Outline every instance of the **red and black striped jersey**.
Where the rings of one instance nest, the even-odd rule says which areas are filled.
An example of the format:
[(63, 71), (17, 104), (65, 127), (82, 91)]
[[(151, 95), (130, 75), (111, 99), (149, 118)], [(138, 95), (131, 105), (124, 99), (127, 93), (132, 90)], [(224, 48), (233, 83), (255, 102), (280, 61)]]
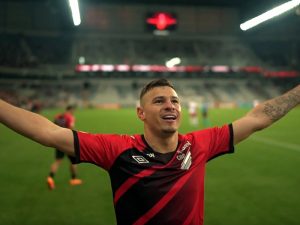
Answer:
[(216, 127), (193, 132), (183, 135), (179, 133), (179, 140), (177, 148), (175, 152), (164, 154), (155, 152), (147, 143), (143, 135), (92, 134), (74, 131), (75, 149), (78, 162), (87, 162), (95, 164), (107, 170), (110, 176), (116, 215), (118, 224), (130, 224), (139, 225), (143, 224), (178, 225), (187, 224), (199, 225), (203, 224), (204, 184), (205, 166), (206, 162), (222, 154), (234, 152), (233, 141), (233, 135), (232, 124), (221, 127)]

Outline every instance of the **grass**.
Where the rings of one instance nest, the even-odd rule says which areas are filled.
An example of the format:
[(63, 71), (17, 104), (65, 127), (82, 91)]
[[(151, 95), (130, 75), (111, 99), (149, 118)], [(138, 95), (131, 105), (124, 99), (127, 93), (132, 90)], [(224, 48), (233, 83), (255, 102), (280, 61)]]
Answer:
[[(300, 109), (298, 108), (289, 113), (289, 115), (271, 127), (258, 133), (236, 146), (236, 153), (223, 156), (211, 161), (207, 165), (207, 172), (205, 188), (205, 225), (265, 225), (295, 225), (300, 223), (300, 194), (299, 190), (300, 182), (299, 168), (300, 160), (300, 121)], [(45, 183), (53, 157), (54, 151), (33, 142), (15, 133), (0, 125), (0, 225), (37, 225), (41, 224), (80, 225), (87, 225), (91, 224), (104, 225), (116, 224), (113, 208), (109, 177), (105, 171), (91, 164), (82, 164), (78, 166), (80, 176), (84, 182), (83, 186), (73, 187), (68, 186), (69, 177), (68, 160), (64, 161), (56, 177), (57, 190), (49, 192)], [(143, 124), (137, 119), (133, 109), (111, 110), (104, 110), (90, 109), (88, 110), (77, 110), (76, 115), (77, 121), (76, 126), (77, 130), (102, 133), (122, 133), (126, 134), (143, 133)], [(210, 118), (212, 125), (220, 125), (230, 122), (244, 114), (245, 110), (223, 109), (225, 110), (211, 110)], [(180, 132), (184, 133), (196, 129), (189, 125), (186, 111)], [(58, 110), (50, 110), (42, 113), (51, 119)]]

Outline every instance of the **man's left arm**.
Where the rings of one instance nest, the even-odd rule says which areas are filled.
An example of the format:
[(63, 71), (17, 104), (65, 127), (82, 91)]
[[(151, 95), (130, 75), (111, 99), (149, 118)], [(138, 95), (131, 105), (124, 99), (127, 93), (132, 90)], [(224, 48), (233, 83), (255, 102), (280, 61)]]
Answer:
[(300, 101), (300, 85), (296, 86), (296, 87), (282, 95), (266, 101), (261, 103), (254, 108), (243, 117), (233, 122), (234, 144), (236, 144), (242, 141), (255, 132), (266, 128), (287, 114), (290, 110), (299, 105)]

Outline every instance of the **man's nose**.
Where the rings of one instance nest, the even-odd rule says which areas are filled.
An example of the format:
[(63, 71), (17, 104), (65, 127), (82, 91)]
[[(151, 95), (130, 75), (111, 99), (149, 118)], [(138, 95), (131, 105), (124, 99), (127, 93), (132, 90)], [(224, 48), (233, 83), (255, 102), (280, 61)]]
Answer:
[(166, 101), (165, 105), (166, 109), (175, 109), (175, 107), (172, 101), (168, 100), (169, 101)]

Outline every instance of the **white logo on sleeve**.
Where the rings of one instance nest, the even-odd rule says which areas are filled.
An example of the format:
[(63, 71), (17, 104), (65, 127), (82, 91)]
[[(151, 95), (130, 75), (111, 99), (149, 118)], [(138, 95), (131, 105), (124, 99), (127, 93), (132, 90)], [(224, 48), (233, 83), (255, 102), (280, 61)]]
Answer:
[(142, 156), (135, 155), (131, 157), (133, 158), (133, 159), (140, 164), (145, 163), (149, 163), (149, 161)]

